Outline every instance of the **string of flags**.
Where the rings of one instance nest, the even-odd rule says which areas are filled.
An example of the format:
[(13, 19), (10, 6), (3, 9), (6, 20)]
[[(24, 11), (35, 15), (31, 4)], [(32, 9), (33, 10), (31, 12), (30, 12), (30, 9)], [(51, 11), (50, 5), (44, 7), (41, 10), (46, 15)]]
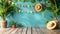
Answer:
[[(33, 10), (37, 11), (35, 12), (40, 12), (42, 9), (42, 4), (38, 3), (34, 5), (32, 10), (30, 10), (29, 8), (32, 8), (31, 7), (31, 5), (24, 4), (23, 6), (24, 8), (28, 8), (27, 10), (29, 9), (29, 11), (29, 12), (31, 15), (34, 11)], [(19, 8), (17, 12), (20, 12), (24, 9), (20, 9), (20, 8), (22, 4), (18, 3), (20, 4), (17, 4), (18, 7), (16, 8)], [(8, 0), (8, 5), (10, 5), (10, 3), (14, 4), (16, 3), (9, 1), (11, 0)], [(22, 11), (26, 13), (28, 12), (28, 11)], [(18, 0), (18, 1), (19, 1), (20, 0)]]

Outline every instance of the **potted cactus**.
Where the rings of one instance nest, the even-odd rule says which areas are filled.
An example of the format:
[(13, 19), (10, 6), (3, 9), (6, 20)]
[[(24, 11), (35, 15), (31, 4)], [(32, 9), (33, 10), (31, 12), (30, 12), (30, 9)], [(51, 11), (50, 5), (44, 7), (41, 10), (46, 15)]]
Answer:
[(14, 20), (12, 23), (12, 28), (16, 28), (16, 22)]
[(1, 22), (1, 26), (2, 28), (6, 28), (7, 26), (7, 20), (6, 19), (7, 15), (10, 15), (8, 14), (13, 15), (14, 14), (16, 9), (15, 4), (11, 4), (13, 3), (9, 0), (1, 0), (0, 3), (0, 16), (2, 19), (2, 21), (0, 21)]

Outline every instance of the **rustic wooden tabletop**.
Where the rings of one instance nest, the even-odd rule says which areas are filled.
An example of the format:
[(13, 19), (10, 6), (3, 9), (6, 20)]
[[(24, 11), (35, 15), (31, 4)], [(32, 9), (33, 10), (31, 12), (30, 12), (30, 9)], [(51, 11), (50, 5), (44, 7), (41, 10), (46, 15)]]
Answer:
[(16, 29), (12, 28), (0, 28), (0, 34), (60, 34), (60, 29), (50, 30), (49, 30), (45, 28), (14, 28)]

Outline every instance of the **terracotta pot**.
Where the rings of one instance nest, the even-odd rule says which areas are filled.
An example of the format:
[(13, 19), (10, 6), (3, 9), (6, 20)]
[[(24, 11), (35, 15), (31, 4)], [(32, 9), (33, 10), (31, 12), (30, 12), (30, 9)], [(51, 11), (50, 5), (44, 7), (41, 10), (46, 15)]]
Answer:
[(1, 28), (7, 28), (7, 21), (6, 20), (2, 20), (1, 22), (0, 20), (1, 24)]
[(16, 28), (16, 26), (14, 25), (12, 25), (12, 28)]

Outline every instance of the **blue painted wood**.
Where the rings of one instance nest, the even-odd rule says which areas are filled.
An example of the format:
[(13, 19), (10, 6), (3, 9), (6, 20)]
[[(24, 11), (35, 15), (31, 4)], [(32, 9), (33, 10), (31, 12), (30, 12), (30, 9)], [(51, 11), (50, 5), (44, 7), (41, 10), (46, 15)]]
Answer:
[[(40, 16), (42, 15), (42, 12), (36, 13), (34, 10), (34, 5), (38, 3), (40, 3), (40, 5), (43, 1), (40, 2), (36, 1), (35, 3), (27, 2), (15, 2), (16, 7), (20, 8), (21, 12), (19, 14), (18, 11), (15, 15), (14, 13), (14, 16), (9, 16), (11, 17), (7, 18), (8, 23), (8, 27), (12, 25), (11, 24), (10, 22), (15, 21), (17, 22), (17, 27), (20, 27), (21, 25), (25, 27), (46, 27), (46, 21), (49, 21), (54, 20), (54, 16), (53, 13), (49, 12), (50, 11), (46, 9), (44, 13), (44, 17)], [(24, 7), (24, 5), (30, 5), (29, 9), (28, 7)], [(33, 11), (32, 15), (31, 13), (30, 15), (30, 11)], [(50, 16), (53, 16), (53, 18), (48, 17)], [(20, 7), (18, 7), (18, 4), (20, 4)], [(27, 11), (26, 12), (26, 13), (23, 12)], [(48, 4), (47, 6), (49, 6)], [(60, 18), (59, 16), (58, 18)]]

